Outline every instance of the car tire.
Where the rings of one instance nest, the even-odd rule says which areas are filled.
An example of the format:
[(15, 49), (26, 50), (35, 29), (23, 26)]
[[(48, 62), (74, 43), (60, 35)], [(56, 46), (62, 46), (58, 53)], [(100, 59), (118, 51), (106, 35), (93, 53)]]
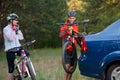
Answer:
[(117, 64), (114, 64), (111, 66), (109, 68), (106, 75), (106, 79), (104, 80), (120, 80), (120, 63), (115, 63)]

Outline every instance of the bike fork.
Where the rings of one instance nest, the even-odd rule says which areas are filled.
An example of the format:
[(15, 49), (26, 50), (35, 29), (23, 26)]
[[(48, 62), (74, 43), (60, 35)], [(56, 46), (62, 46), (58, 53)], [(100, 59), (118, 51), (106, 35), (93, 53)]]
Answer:
[(27, 67), (25, 66), (26, 71), (28, 75), (28, 77), (31, 77)]
[(17, 63), (18, 61), (19, 60), (15, 59), (16, 63), (16, 67), (18, 72), (20, 75), (21, 77), (22, 73), (22, 72), (20, 68), (20, 65)]
[[(28, 62), (29, 62), (32, 68), (34, 74), (36, 77), (36, 73), (33, 65), (30, 59), (31, 58), (28, 58)], [(30, 77), (31, 77), (27, 67), (26, 68), (27, 72), (29, 76)]]
[(30, 62), (34, 75), (36, 76), (36, 74), (35, 70), (31, 61)]

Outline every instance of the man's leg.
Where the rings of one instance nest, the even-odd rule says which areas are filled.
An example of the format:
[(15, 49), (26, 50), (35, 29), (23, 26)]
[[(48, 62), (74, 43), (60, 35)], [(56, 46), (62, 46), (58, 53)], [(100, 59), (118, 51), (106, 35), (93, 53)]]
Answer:
[(65, 70), (64, 73), (64, 80), (68, 80), (68, 74)]
[[(69, 80), (69, 76), (70, 78), (69, 74), (69, 72), (68, 74), (65, 70), (64, 73), (64, 80)], [(66, 68), (69, 69), (70, 68), (70, 64), (66, 64)]]
[[(72, 74), (73, 73), (67, 73), (67, 80), (71, 80)], [(73, 69), (73, 65), (72, 67), (69, 63), (68, 66), (69, 71), (70, 70)]]
[(70, 74), (65, 71), (64, 72), (64, 80), (71, 80), (72, 74)]
[(68, 80), (71, 80), (72, 74), (68, 74)]

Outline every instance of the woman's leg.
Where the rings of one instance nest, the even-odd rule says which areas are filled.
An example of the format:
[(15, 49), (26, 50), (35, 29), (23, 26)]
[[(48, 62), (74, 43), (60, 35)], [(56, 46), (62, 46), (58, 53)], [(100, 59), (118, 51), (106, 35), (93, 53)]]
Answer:
[(14, 64), (15, 54), (12, 52), (6, 52), (6, 56), (8, 65), (8, 74), (9, 80), (14, 80), (13, 74), (14, 68)]
[(9, 80), (14, 80), (13, 73), (8, 73)]

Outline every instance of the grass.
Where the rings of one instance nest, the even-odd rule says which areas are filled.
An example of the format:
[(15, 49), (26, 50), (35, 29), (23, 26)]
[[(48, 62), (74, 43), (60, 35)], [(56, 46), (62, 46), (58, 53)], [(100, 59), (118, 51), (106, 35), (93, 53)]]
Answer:
[[(38, 49), (29, 51), (31, 55), (31, 59), (33, 63), (37, 74), (36, 78), (38, 79), (36, 80), (63, 80), (64, 75), (63, 72), (64, 72), (61, 61), (61, 52), (62, 52), (61, 48), (57, 49)], [(7, 80), (7, 63), (5, 58), (5, 54), (3, 53), (1, 53), (0, 56), (0, 80)], [(78, 66), (76, 70), (73, 74), (72, 79), (73, 80), (95, 80), (97, 79), (87, 77), (80, 75), (78, 68)], [(24, 80), (28, 80), (30, 79), (26, 79)]]

